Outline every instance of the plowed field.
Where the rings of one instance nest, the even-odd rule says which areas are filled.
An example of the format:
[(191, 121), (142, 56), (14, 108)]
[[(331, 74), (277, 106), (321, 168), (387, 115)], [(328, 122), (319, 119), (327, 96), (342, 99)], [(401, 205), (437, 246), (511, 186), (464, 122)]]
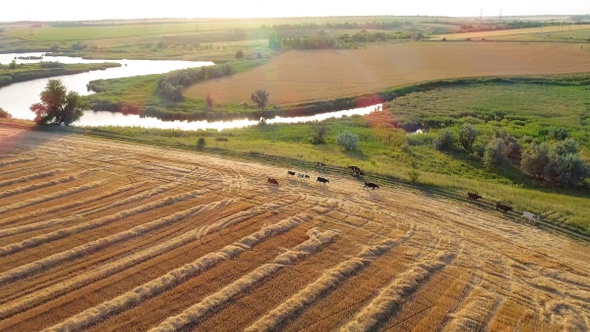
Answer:
[[(80, 136), (29, 131), (0, 125), (0, 330), (15, 331), (43, 330), (142, 331), (198, 330), (203, 331), (327, 331), (331, 330), (450, 331), (480, 330), (559, 331), (586, 331), (590, 326), (590, 250), (587, 244), (541, 230), (487, 209), (390, 186), (370, 191), (355, 179), (323, 173), (321, 169), (306, 169), (312, 180), (289, 177), (285, 168), (233, 161), (200, 154), (116, 142)], [(328, 184), (315, 183), (314, 178), (321, 173), (330, 180)], [(268, 176), (278, 179), (279, 187), (266, 185)]]
[(185, 95), (199, 99), (209, 94), (215, 102), (250, 102), (250, 93), (261, 88), (269, 92), (269, 101), (270, 105), (320, 100), (374, 93), (385, 89), (432, 80), (467, 77), (496, 76), (539, 75), (577, 73), (590, 71), (590, 52), (586, 46), (582, 50), (579, 44), (555, 43), (517, 43), (479, 42), (420, 42), (366, 47), (366, 49), (338, 50), (289, 51), (272, 58), (268, 63), (248, 71), (227, 77), (196, 84), (185, 90)]

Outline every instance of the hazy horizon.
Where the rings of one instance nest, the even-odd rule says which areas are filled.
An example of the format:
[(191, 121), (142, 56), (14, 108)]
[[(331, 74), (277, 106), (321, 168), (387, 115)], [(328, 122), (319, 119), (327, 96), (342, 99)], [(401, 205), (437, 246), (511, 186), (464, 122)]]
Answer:
[(317, 1), (303, 0), (288, 3), (268, 0), (222, 0), (211, 2), (204, 6), (197, 3), (180, 0), (170, 0), (164, 3), (145, 2), (140, 5), (112, 0), (105, 0), (99, 4), (91, 3), (85, 4), (83, 9), (79, 9), (76, 4), (66, 0), (43, 1), (39, 0), (26, 1), (26, 6), (14, 7), (0, 12), (0, 22), (33, 21), (68, 21), (116, 19), (147, 19), (166, 18), (171, 19), (194, 18), (254, 18), (299, 17), (350, 16), (427, 16), (468, 17), (529, 16), (554, 15), (581, 15), (590, 14), (590, 2), (575, 0), (549, 1), (534, 1), (484, 0), (467, 2), (460, 0), (451, 0), (443, 2), (432, 0), (418, 0), (400, 5), (374, 0), (365, 0), (361, 6), (348, 3), (321, 3)]

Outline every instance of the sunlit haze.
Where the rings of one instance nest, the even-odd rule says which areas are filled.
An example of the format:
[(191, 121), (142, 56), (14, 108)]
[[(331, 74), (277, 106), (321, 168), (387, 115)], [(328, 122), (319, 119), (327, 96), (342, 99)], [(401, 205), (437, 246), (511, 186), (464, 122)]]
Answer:
[(30, 0), (22, 2), (14, 2), (0, 10), (0, 21), (20, 21), (24, 20), (45, 21), (120, 19), (153, 18), (223, 18), (326, 16), (390, 15), (395, 16), (413, 15), (434, 16), (465, 16), (477, 17), (481, 15), (488, 17), (527, 15), (571, 15), (590, 14), (590, 0), (533, 1), (495, 0), (470, 1), (458, 0), (441, 1), (437, 0), (397, 1), (368, 0), (360, 2), (298, 0), (297, 1), (250, 0), (189, 1), (179, 0), (134, 2), (106, 0), (98, 2), (83, 2), (67, 0)]

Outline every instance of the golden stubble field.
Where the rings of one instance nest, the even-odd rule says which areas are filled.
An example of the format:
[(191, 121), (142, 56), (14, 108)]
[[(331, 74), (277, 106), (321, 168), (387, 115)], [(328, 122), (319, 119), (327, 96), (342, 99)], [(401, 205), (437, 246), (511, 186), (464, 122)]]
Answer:
[[(102, 331), (150, 330), (247, 331), (366, 331), (463, 331), (467, 330), (586, 331), (590, 326), (590, 252), (589, 245), (506, 218), (502, 213), (394, 187), (369, 191), (353, 178), (324, 174), (331, 182), (323, 186), (312, 179), (323, 171), (304, 168), (313, 178), (307, 181), (288, 177), (287, 169), (222, 159), (208, 155), (122, 143), (81, 136), (29, 131), (0, 124), (0, 331), (66, 331), (79, 330)], [(267, 175), (278, 179), (279, 188), (266, 185)]]
[(580, 44), (540, 43), (462, 42), (408, 42), (392, 45), (370, 46), (365, 49), (343, 50), (288, 51), (271, 59), (268, 63), (246, 72), (193, 85), (185, 90), (185, 96), (201, 99), (209, 93), (215, 102), (250, 102), (250, 94), (258, 88), (270, 92), (269, 104), (284, 104), (374, 93), (383, 89), (431, 80), (463, 77), (537, 75), (590, 72), (590, 47), (581, 50)]

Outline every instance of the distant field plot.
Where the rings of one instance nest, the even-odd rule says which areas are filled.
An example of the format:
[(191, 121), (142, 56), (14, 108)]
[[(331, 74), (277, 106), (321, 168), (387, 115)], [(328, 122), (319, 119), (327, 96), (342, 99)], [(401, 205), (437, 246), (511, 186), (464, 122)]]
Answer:
[(464, 40), (468, 38), (475, 40), (480, 40), (483, 38), (491, 40), (511, 40), (515, 39), (524, 40), (536, 40), (534, 34), (547, 34), (551, 35), (558, 34), (569, 34), (573, 36), (580, 34), (586, 34), (586, 39), (590, 37), (587, 35), (590, 25), (568, 25), (564, 26), (551, 26), (534, 28), (512, 29), (489, 31), (443, 34), (430, 37), (433, 39), (441, 40), (444, 38), (449, 41), (454, 40)]
[(590, 71), (590, 58), (587, 51), (580, 49), (579, 45), (557, 44), (475, 43), (442, 43), (419, 42), (367, 47), (367, 49), (345, 50), (290, 51), (273, 58), (266, 64), (249, 71), (231, 76), (194, 85), (185, 90), (185, 95), (194, 98), (201, 98), (209, 93), (216, 102), (238, 102), (249, 101), (250, 93), (258, 89), (264, 89), (270, 93), (269, 100), (270, 104), (284, 104), (305, 101), (311, 101), (373, 93), (387, 88), (431, 80), (460, 77), (534, 75), (585, 72)]
[[(590, 326), (590, 251), (585, 243), (539, 229), (474, 203), (452, 201), (384, 185), (378, 190), (363, 190), (363, 183), (349, 177), (325, 173), (320, 169), (293, 169), (330, 178), (329, 185), (290, 177), (284, 168), (227, 160), (202, 154), (83, 137), (25, 130), (0, 124), (0, 229), (0, 330), (13, 331), (124, 331), (128, 330), (319, 331), (339, 330), (352, 331), (426, 331), (505, 330), (536, 331), (587, 330)], [(279, 187), (266, 185), (268, 176), (277, 179)]]

